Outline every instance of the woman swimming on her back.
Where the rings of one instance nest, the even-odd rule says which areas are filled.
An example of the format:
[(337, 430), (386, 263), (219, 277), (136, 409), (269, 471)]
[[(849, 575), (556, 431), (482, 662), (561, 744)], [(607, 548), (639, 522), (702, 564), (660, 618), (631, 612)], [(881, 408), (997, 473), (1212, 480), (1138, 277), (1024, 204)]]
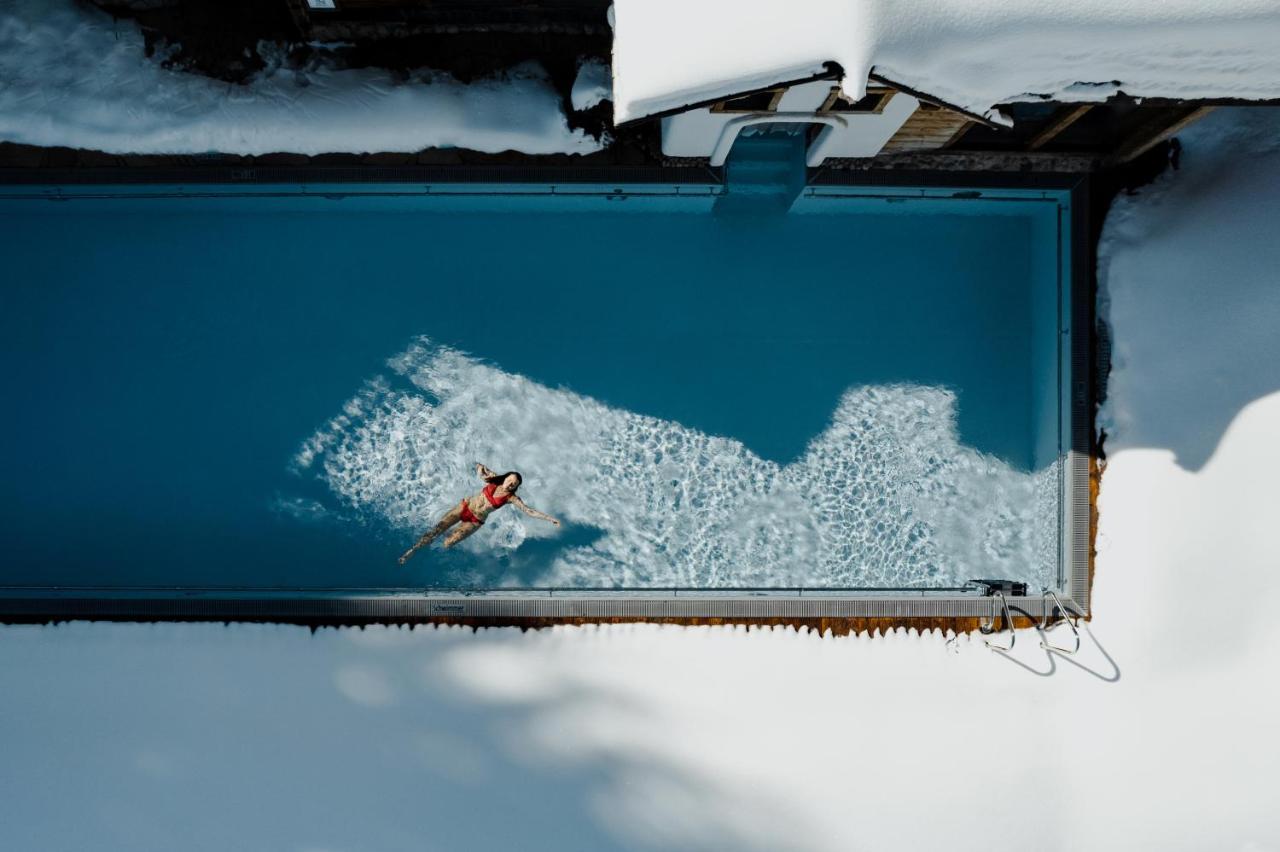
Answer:
[(482, 492), (463, 499), (460, 504), (449, 510), (433, 528), (421, 536), (415, 544), (398, 559), (402, 565), (419, 549), (428, 545), (446, 530), (455, 524), (459, 527), (445, 539), (444, 546), (451, 547), (466, 538), (480, 528), (489, 514), (509, 502), (531, 517), (546, 520), (559, 527), (560, 521), (525, 504), (516, 493), (522, 481), (521, 475), (514, 471), (498, 475), (480, 463), (476, 463), (477, 474), (487, 483)]

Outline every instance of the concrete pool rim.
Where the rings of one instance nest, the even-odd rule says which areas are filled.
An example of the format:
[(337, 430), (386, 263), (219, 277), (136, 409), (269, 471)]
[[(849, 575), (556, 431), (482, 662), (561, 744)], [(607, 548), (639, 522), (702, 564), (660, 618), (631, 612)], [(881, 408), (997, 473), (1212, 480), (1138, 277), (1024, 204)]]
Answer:
[[(451, 617), (492, 619), (621, 618), (866, 618), (917, 619), (989, 617), (999, 614), (996, 599), (974, 591), (861, 589), (681, 590), (392, 590), (376, 593), (355, 589), (314, 592), (233, 591), (218, 589), (64, 589), (27, 587), (0, 589), (0, 619), (237, 620), (327, 621), (341, 619), (400, 621)], [(1089, 174), (938, 171), (874, 171), (810, 169), (805, 192), (837, 192), (842, 188), (923, 189), (930, 198), (975, 198), (985, 190), (1044, 191), (1069, 197), (1070, 342), (1069, 435), (1064, 435), (1063, 556), (1058, 592), (1064, 604), (1082, 614), (1090, 613), (1091, 523), (1090, 460), (1097, 455), (1094, 443), (1094, 283)], [(210, 184), (251, 187), (274, 183), (314, 185), (311, 193), (346, 184), (440, 184), (459, 190), (478, 184), (515, 184), (595, 188), (590, 194), (610, 194), (608, 187), (675, 187), (675, 194), (715, 194), (723, 189), (722, 171), (700, 166), (285, 166), (247, 167), (231, 166), (0, 169), (0, 188), (14, 194), (24, 185), (67, 186), (89, 195), (94, 185)], [(1045, 613), (1047, 598), (1030, 589), (1027, 596), (1009, 599), (1025, 614), (1038, 617)]]

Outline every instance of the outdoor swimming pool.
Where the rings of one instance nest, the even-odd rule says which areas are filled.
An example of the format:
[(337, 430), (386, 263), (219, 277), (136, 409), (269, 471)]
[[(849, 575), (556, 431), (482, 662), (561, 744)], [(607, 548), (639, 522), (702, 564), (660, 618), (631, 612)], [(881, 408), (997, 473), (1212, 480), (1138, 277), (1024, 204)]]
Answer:
[[(991, 576), (1047, 586), (1061, 581), (1069, 345), (1068, 192), (1057, 190), (811, 186), (783, 213), (736, 208), (715, 185), (346, 185), (0, 186), (4, 266), (0, 328), (5, 364), (0, 585), (8, 588), (373, 589), (609, 588), (940, 589)], [(472, 463), (523, 471), (525, 501), (564, 520), (561, 530), (505, 509), (455, 551), (426, 550), (402, 568), (395, 558), (443, 512), (480, 487)]]

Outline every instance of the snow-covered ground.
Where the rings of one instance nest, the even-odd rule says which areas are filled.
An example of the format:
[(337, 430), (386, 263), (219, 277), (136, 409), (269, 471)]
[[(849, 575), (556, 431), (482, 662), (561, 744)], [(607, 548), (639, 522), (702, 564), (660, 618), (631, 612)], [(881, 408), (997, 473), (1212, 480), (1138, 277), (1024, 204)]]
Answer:
[(322, 58), (297, 71), (283, 66), (283, 48), (263, 43), (261, 50), (269, 65), (243, 86), (161, 66), (162, 56), (146, 57), (143, 34), (131, 20), (116, 21), (88, 3), (71, 0), (0, 0), (0, 140), (33, 145), (75, 147), (115, 153), (164, 154), (217, 152), (253, 155), (284, 151), (305, 154), (333, 152), (411, 152), (430, 147), (456, 147), (485, 152), (512, 150), (532, 154), (593, 152), (603, 146), (599, 140), (568, 127), (556, 92), (537, 65), (515, 67), (499, 78), (461, 84), (448, 75), (423, 67), (402, 81), (385, 69), (342, 69)]
[[(1279, 590), (1280, 363), (1274, 330), (1280, 327), (1280, 114), (1224, 109), (1184, 134), (1183, 168), (1117, 205), (1104, 237), (1101, 262), (1118, 355), (1107, 411), (1110, 459), (1103, 482), (1094, 622), (1078, 660), (1045, 654), (1029, 632), (1007, 658), (964, 636), (953, 654), (940, 635), (835, 638), (791, 631), (630, 626), (544, 630), (377, 629), (319, 632), (279, 626), (75, 625), (0, 628), (0, 846), (16, 849), (366, 850), (496, 848), (911, 849), (1280, 850), (1280, 812), (1275, 807), (1280, 640), (1271, 612)], [(1218, 608), (1205, 591), (1215, 585), (1234, 597)]]
[(580, 63), (575, 81), (571, 91), (571, 100), (573, 109), (579, 111), (587, 110), (612, 97), (609, 66), (596, 59), (589, 59)]
[(1274, 0), (1078, 0), (1066, 4), (1024, 0), (767, 0), (747, 5), (729, 0), (614, 0), (614, 119), (619, 123), (688, 104), (814, 74), (828, 61), (838, 62), (845, 71), (844, 91), (861, 98), (870, 71), (1000, 121), (991, 108), (998, 103), (1052, 95), (1059, 100), (1102, 100), (1120, 90), (1134, 96), (1274, 98), (1280, 86), (1280, 5)]

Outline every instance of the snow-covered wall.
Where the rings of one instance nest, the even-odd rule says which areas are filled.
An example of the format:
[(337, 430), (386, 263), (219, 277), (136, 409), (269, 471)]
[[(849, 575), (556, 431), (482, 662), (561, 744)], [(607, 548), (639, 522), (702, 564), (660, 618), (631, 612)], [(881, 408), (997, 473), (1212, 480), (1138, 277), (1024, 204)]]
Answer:
[(619, 123), (690, 104), (820, 72), (827, 61), (839, 62), (846, 74), (845, 92), (861, 98), (870, 71), (981, 114), (991, 115), (994, 104), (1045, 95), (1064, 100), (1101, 100), (1121, 89), (1134, 96), (1280, 98), (1280, 5), (1274, 0), (1080, 0), (1064, 4), (1022, 0), (769, 0), (746, 5), (728, 0), (704, 0), (693, 4), (672, 0), (615, 0), (613, 65), (615, 121)]
[(455, 147), (487, 152), (513, 150), (531, 154), (588, 153), (603, 147), (601, 142), (567, 125), (558, 96), (538, 66), (515, 67), (501, 77), (463, 85), (448, 75), (423, 67), (403, 81), (384, 69), (341, 69), (323, 60), (297, 71), (284, 66), (280, 47), (261, 45), (269, 66), (242, 86), (163, 67), (160, 56), (146, 58), (143, 34), (132, 21), (117, 21), (88, 3), (71, 0), (0, 0), (0, 140), (35, 145), (76, 147), (115, 153), (165, 154), (218, 152), (252, 155), (284, 151), (305, 154), (333, 152), (411, 152), (430, 147)]

